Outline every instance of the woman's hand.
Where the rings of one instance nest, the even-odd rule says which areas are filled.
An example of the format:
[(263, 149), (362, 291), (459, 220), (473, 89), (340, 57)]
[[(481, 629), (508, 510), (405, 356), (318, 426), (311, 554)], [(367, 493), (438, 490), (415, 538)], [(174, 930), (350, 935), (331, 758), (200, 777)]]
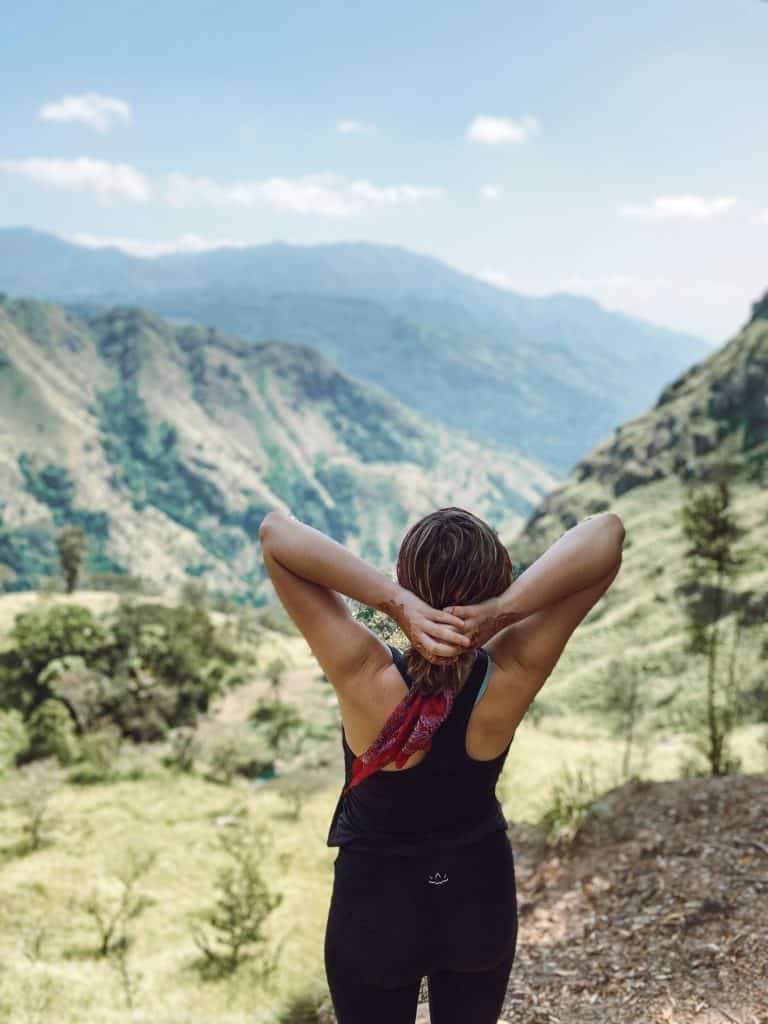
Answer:
[(472, 645), (464, 629), (462, 619), (443, 610), (436, 610), (412, 592), (400, 586), (395, 597), (382, 610), (397, 622), (415, 650), (433, 664), (444, 664), (452, 662)]
[(481, 602), (471, 605), (457, 606), (449, 606), (444, 610), (459, 618), (462, 623), (461, 631), (470, 641), (471, 646), (480, 647), (504, 627), (514, 621), (514, 616), (503, 612), (500, 603), (499, 597), (493, 597)]

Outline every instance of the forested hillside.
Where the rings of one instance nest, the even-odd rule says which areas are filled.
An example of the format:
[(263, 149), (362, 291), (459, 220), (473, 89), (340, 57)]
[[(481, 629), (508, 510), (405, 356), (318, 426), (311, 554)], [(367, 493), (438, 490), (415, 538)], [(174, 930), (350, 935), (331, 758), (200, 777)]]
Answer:
[(305, 346), (273, 343), (247, 344), (210, 329), (173, 326), (137, 308), (121, 307), (79, 318), (49, 303), (5, 298), (0, 303), (0, 560), (11, 589), (26, 589), (58, 569), (53, 535), (65, 522), (81, 525), (89, 538), (88, 570), (130, 572), (162, 584), (199, 576), (213, 589), (245, 599), (264, 600), (264, 571), (257, 539), (258, 526), (269, 507), (285, 508), (383, 567), (390, 567), (406, 523), (432, 508), (461, 501), (488, 519), (508, 537), (556, 481), (551, 472), (534, 461), (469, 440), (459, 432), (436, 427), (381, 390), (341, 374), (316, 351)]

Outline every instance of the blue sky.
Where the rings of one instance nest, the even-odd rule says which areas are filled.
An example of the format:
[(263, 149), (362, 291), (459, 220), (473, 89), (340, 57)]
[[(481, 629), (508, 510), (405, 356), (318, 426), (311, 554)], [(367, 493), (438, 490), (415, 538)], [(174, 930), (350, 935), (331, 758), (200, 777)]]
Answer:
[(0, 226), (28, 225), (93, 244), (112, 240), (135, 252), (281, 241), (303, 244), (348, 239), (400, 244), (515, 290), (540, 294), (566, 290), (592, 295), (604, 304), (723, 342), (745, 321), (752, 301), (768, 288), (768, 132), (768, 3), (757, 0), (645, 0), (640, 5), (604, 0), (484, 3), (422, 2), (226, 3), (162, 0), (155, 3), (30, 3), (16, 6), (0, 41)]

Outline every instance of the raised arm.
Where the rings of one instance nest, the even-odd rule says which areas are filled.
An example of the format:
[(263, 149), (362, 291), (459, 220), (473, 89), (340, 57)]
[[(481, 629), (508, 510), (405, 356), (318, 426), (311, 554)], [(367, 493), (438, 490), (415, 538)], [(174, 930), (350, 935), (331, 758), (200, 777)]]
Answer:
[[(570, 634), (601, 594), (600, 584), (614, 577), (621, 559), (625, 530), (621, 520), (615, 513), (605, 512), (585, 519), (567, 531), (499, 596), (477, 605), (446, 608), (465, 621), (465, 631), (476, 647), (493, 639), (493, 658), (501, 665), (513, 660), (528, 667), (534, 663), (539, 667), (552, 667)], [(546, 635), (537, 627), (547, 622)], [(566, 602), (575, 593), (581, 593), (582, 597)]]
[(433, 609), (418, 597), (323, 533), (276, 509), (265, 516), (259, 531), (265, 566), (281, 602), (304, 636), (323, 669), (337, 688), (343, 687), (346, 678), (353, 679), (361, 666), (373, 656), (391, 658), (387, 649), (371, 630), (353, 618), (340, 595), (345, 595), (373, 608), (382, 610), (398, 623), (413, 645), (431, 662), (451, 661), (467, 647), (468, 641), (461, 630), (461, 620), (442, 610)]

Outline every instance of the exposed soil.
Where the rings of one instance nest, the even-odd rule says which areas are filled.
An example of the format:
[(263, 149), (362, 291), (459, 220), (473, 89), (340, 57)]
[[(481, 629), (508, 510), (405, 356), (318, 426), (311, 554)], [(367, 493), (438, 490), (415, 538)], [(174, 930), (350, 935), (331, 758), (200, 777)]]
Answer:
[(510, 1023), (567, 1022), (571, 1024), (694, 1024), (733, 1022), (760, 1024), (768, 1023), (768, 775), (748, 775), (651, 783), (633, 781), (602, 798), (596, 813), (569, 848), (548, 852), (533, 829), (511, 825), (511, 836), (516, 855), (520, 924), (518, 951), (503, 1015)]

